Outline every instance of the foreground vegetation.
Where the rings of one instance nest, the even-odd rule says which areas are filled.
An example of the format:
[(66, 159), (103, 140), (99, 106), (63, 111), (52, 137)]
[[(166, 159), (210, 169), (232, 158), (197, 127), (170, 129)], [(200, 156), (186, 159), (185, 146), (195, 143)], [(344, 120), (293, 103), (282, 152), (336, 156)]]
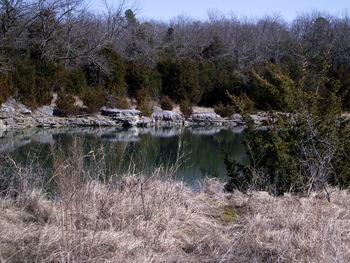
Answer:
[(321, 194), (306, 198), (286, 197), (272, 197), (262, 192), (257, 193), (249, 197), (238, 192), (227, 194), (222, 192), (223, 184), (212, 180), (203, 182), (201, 190), (195, 193), (182, 183), (163, 177), (163, 170), (151, 177), (144, 177), (130, 174), (123, 176), (113, 183), (102, 184), (95, 181), (81, 183), (73, 177), (64, 179), (59, 199), (48, 199), (41, 189), (28, 189), (17, 193), (16, 198), (9, 196), (2, 196), (0, 200), (0, 262), (287, 262), (350, 262), (350, 221), (349, 192), (332, 189), (334, 201), (330, 203)]
[(350, 262), (350, 219), (349, 192), (333, 188), (329, 189), (333, 201), (329, 203), (324, 192), (313, 192), (307, 197), (287, 195), (283, 197), (274, 197), (265, 192), (255, 192), (247, 195), (237, 191), (230, 193), (223, 192), (224, 182), (208, 179), (203, 181), (199, 190), (195, 192), (185, 184), (171, 179), (172, 169), (156, 169), (151, 177), (129, 171), (125, 175), (103, 178), (104, 170), (86, 170), (84, 161), (87, 156), (81, 155), (79, 144), (70, 150), (71, 158), (66, 160), (56, 151), (54, 176), (48, 181), (44, 182), (44, 175), (29, 166), (22, 167), (9, 158), (1, 167), (0, 230), (0, 262), (258, 262)]

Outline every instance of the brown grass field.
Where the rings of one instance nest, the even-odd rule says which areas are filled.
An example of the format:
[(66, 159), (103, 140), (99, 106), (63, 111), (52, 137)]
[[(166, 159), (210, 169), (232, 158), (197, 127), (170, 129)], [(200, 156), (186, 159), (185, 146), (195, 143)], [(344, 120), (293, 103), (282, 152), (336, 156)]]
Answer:
[(73, 164), (61, 163), (57, 165), (54, 179), (58, 187), (56, 196), (49, 199), (40, 187), (34, 187), (35, 176), (23, 168), (13, 175), (21, 185), (9, 194), (3, 194), (0, 200), (0, 262), (158, 262), (279, 262), (292, 263), (302, 262), (323, 263), (336, 262), (343, 263), (350, 262), (350, 192), (331, 189), (331, 203), (320, 193), (314, 193), (308, 197), (297, 197), (289, 195), (282, 197), (273, 197), (263, 192), (258, 192), (250, 196), (237, 192), (229, 194), (222, 191), (224, 183), (216, 180), (204, 180), (200, 192), (194, 192), (191, 188), (164, 175), (168, 172), (163, 169), (156, 170), (153, 176), (148, 177), (131, 173), (102, 182), (83, 179), (79, 159)]

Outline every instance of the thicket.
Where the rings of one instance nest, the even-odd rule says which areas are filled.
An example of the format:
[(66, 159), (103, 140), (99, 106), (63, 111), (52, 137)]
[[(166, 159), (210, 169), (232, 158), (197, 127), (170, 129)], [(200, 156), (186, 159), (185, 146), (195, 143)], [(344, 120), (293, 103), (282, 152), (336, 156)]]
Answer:
[(129, 95), (135, 97), (139, 90), (143, 90), (149, 94), (153, 98), (157, 98), (159, 94), (161, 87), (161, 76), (159, 72), (154, 68), (142, 62), (136, 63), (138, 62), (127, 62), (126, 69), (127, 67), (125, 79), (128, 88), (127, 89)]
[(236, 109), (234, 105), (225, 105), (221, 103), (216, 105), (215, 104), (214, 109), (215, 113), (219, 114), (222, 117), (231, 117), (236, 111)]
[[(320, 78), (316, 80), (307, 62), (306, 61), (303, 76), (299, 81), (293, 81), (288, 74), (284, 73), (274, 65), (269, 64), (270, 71), (263, 76), (253, 73), (257, 83), (264, 83), (267, 93), (270, 93), (270, 101), (289, 113), (270, 113), (266, 129), (257, 128), (253, 120), (242, 107), (241, 101), (235, 96), (231, 97), (234, 103), (240, 108), (247, 125), (244, 144), (246, 145), (249, 161), (248, 165), (243, 165), (230, 156), (226, 154), (225, 162), (231, 179), (225, 188), (230, 191), (236, 189), (246, 192), (252, 190), (263, 190), (275, 195), (282, 195), (286, 192), (302, 194), (307, 194), (314, 190), (325, 190), (328, 195), (327, 189), (329, 185), (345, 188), (350, 188), (350, 124), (348, 119), (342, 115), (342, 99), (340, 92), (341, 86), (338, 81), (331, 77), (327, 77), (331, 69), (328, 63), (328, 55), (324, 55), (323, 59)], [(277, 82), (281, 88), (282, 96), (275, 92)], [(271, 106), (267, 102), (266, 109)], [(310, 87), (310, 78), (313, 83)]]
[[(50, 102), (52, 92), (58, 92), (60, 98), (67, 96), (78, 96), (88, 103), (89, 112), (95, 111), (104, 103), (113, 106), (128, 106), (126, 97), (136, 98), (139, 91), (146, 92), (150, 100), (159, 101), (160, 94), (167, 96), (175, 103), (186, 101), (193, 105), (214, 106), (225, 115), (230, 115), (234, 107), (227, 92), (245, 100), (250, 110), (265, 110), (286, 111), (286, 100), (293, 84), (301, 79), (304, 67), (302, 57), (307, 56), (309, 77), (305, 86), (317, 88), (316, 82), (323, 77), (331, 77), (339, 82), (338, 95), (341, 95), (343, 110), (350, 110), (350, 64), (348, 52), (350, 45), (350, 20), (348, 16), (335, 17), (317, 12), (297, 17), (294, 21), (287, 23), (278, 17), (269, 17), (248, 21), (243, 21), (222, 16), (211, 16), (208, 21), (197, 21), (182, 17), (175, 19), (170, 23), (165, 23), (150, 21), (139, 21), (133, 11), (126, 8), (124, 0), (114, 8), (109, 7), (101, 16), (92, 15), (86, 8), (83, 0), (5, 1), (0, 2), (0, 100), (4, 101), (10, 96), (14, 96), (33, 108)], [(329, 55), (330, 69), (326, 76), (322, 75), (322, 56), (326, 51)], [(319, 92), (326, 95), (329, 91), (329, 86), (325, 86)], [(98, 98), (91, 97), (98, 89)], [(102, 94), (108, 96), (107, 101)]]

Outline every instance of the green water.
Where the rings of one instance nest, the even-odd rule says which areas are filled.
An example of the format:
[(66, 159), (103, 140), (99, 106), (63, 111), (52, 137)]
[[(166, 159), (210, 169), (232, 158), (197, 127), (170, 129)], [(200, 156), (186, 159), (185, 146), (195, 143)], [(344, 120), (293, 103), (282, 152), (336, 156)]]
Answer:
[(160, 129), (154, 128), (134, 128), (130, 129), (110, 128), (59, 128), (57, 129), (34, 129), (10, 131), (1, 131), (0, 136), (0, 152), (10, 156), (18, 163), (25, 166), (30, 164), (50, 175), (52, 172), (54, 160), (53, 155), (57, 149), (62, 149), (64, 158), (71, 158), (72, 147), (87, 156), (85, 162), (86, 169), (103, 169), (106, 176), (121, 173), (131, 168), (136, 172), (141, 172), (145, 174), (150, 174), (158, 167), (178, 167), (174, 175), (177, 180), (182, 180), (195, 187), (203, 177), (216, 177), (225, 178), (226, 170), (223, 159), (223, 152), (230, 153), (243, 163), (246, 159), (242, 143), (243, 133), (239, 130), (233, 130), (222, 128), (164, 128)]

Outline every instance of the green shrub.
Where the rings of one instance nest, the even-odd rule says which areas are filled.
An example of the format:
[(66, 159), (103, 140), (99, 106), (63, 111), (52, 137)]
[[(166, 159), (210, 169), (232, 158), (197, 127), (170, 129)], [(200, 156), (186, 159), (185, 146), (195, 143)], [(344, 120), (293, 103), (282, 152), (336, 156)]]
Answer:
[(193, 112), (192, 105), (190, 101), (191, 100), (185, 99), (180, 102), (180, 110), (184, 115), (187, 118), (191, 116)]
[(109, 93), (115, 94), (118, 95), (125, 95), (127, 86), (125, 80), (125, 76), (126, 72), (124, 64), (122, 58), (116, 50), (111, 47), (107, 47), (100, 50), (100, 55), (104, 57), (109, 70), (109, 72), (105, 77), (103, 81)]
[(49, 104), (52, 100), (52, 96), (51, 94), (57, 82), (57, 77), (53, 66), (44, 62), (33, 61), (31, 65), (29, 62), (25, 62), (21, 65), (18, 66), (13, 74), (13, 81), (18, 91), (18, 96), (22, 103), (32, 108), (35, 108), (40, 106)]
[(79, 69), (80, 68), (70, 71), (69, 71), (63, 68), (59, 68), (55, 74), (56, 79), (53, 83), (53, 90), (58, 93), (68, 93), (74, 95), (80, 95), (80, 94), (83, 90), (87, 89), (87, 81), (84, 72)]
[(105, 92), (102, 88), (97, 87), (93, 87), (88, 89), (82, 93), (82, 100), (87, 107), (87, 112), (90, 113), (94, 113), (100, 111), (101, 107), (105, 105), (107, 100), (107, 96)]
[(169, 111), (173, 110), (173, 105), (172, 101), (169, 96), (166, 95), (162, 95), (160, 98), (160, 105), (163, 110), (171, 110)]
[(162, 93), (167, 95), (171, 97), (174, 101), (179, 102), (188, 98), (194, 103), (198, 103), (202, 97), (202, 90), (200, 86), (199, 77), (199, 72), (197, 62), (191, 59), (174, 60), (170, 59), (167, 59), (158, 63), (157, 67), (162, 77)]
[[(308, 194), (312, 190), (326, 190), (329, 184), (343, 188), (349, 188), (350, 184), (350, 122), (341, 116), (341, 98), (338, 94), (339, 86), (338, 82), (328, 78), (323, 78), (321, 85), (332, 87), (333, 91), (329, 91), (327, 96), (323, 96), (308, 86), (307, 92), (305, 88), (306, 82), (301, 82), (290, 90), (294, 96), (289, 97), (288, 106), (290, 110), (290, 114), (275, 114), (265, 129), (258, 129), (249, 115), (241, 109), (242, 115), (247, 125), (245, 132), (245, 140), (249, 161), (244, 165), (231, 156), (226, 155), (225, 162), (228, 173), (231, 179), (226, 188), (228, 190), (237, 189), (242, 191), (255, 190), (267, 191), (275, 195), (282, 195), (286, 192)], [(306, 69), (304, 74), (311, 74)]]
[(238, 100), (239, 99), (244, 111), (248, 113), (252, 113), (256, 111), (255, 106), (255, 105), (254, 101), (247, 96), (246, 93), (242, 93), (238, 96)]
[(281, 68), (273, 63), (269, 63), (268, 65), (261, 70), (261, 72), (257, 72), (256, 70), (251, 70), (249, 74), (249, 94), (253, 99), (259, 109), (264, 110), (270, 110), (289, 111), (290, 103), (293, 96), (294, 87), (298, 84), (291, 79), (288, 73), (283, 72)]
[(235, 111), (235, 112), (242, 113), (240, 112), (248, 113), (252, 113), (256, 112), (255, 105), (254, 101), (249, 98), (245, 93), (241, 93), (239, 96), (231, 95), (231, 99), (233, 99), (234, 106), (233, 107)]
[(68, 92), (76, 95), (80, 94), (83, 90), (87, 89), (87, 81), (85, 75), (81, 70), (78, 69), (70, 72), (69, 71), (68, 78), (69, 76), (68, 82), (65, 88), (66, 92)]
[(228, 104), (232, 103), (229, 96), (227, 94), (228, 91), (231, 94), (236, 94), (244, 85), (245, 81), (241, 74), (238, 74), (236, 70), (232, 61), (225, 59), (221, 59), (215, 62), (203, 62), (199, 64), (200, 68), (200, 81), (203, 92), (203, 95), (200, 104), (211, 107), (219, 103)]
[(153, 98), (157, 97), (161, 88), (161, 76), (158, 71), (143, 63), (137, 62), (133, 62), (128, 64), (127, 68), (126, 77), (126, 81), (128, 88), (128, 94), (135, 97), (138, 90), (144, 90)]
[(63, 116), (75, 115), (79, 113), (79, 107), (75, 106), (75, 99), (73, 95), (69, 94), (59, 94), (57, 99), (56, 104), (58, 108)]
[(236, 111), (235, 106), (233, 105), (225, 105), (221, 103), (216, 105), (215, 104), (214, 109), (215, 113), (219, 114), (222, 117), (231, 117)]

